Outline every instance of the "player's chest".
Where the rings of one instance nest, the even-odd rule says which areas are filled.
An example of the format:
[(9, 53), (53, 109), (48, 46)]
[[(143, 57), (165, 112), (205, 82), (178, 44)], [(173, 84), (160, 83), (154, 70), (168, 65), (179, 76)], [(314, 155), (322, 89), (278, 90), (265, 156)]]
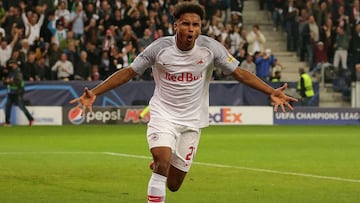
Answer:
[(175, 52), (165, 52), (158, 57), (157, 64), (158, 68), (163, 69), (161, 70), (172, 74), (191, 72), (192, 73), (200, 73), (206, 71), (213, 63), (213, 59), (211, 53), (208, 52), (203, 50), (197, 50), (190, 53), (185, 53), (187, 54)]

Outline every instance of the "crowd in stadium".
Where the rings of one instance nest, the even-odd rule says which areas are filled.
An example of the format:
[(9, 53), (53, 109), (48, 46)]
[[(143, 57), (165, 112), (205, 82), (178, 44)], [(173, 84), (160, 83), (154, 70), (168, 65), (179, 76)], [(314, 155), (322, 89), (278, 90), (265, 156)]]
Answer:
[[(53, 80), (102, 80), (116, 71), (130, 64), (137, 55), (153, 41), (163, 36), (175, 34), (172, 27), (173, 19), (172, 14), (174, 6), (179, 0), (36, 0), (2, 0), (0, 7), (0, 34), (1, 38), (0, 53), (0, 76), (5, 78), (8, 71), (7, 64), (10, 60), (16, 60), (24, 75), (24, 79), (28, 81)], [(270, 0), (266, 1), (260, 0), (260, 8), (268, 10), (272, 17), (274, 24), (274, 30), (287, 32), (287, 51), (296, 51), (302, 60), (306, 60), (311, 70), (315, 69), (318, 64), (329, 63), (338, 66), (341, 62), (343, 70), (354, 69), (355, 76), (355, 64), (360, 63), (360, 21), (359, 0), (350, 1), (340, 0)], [(245, 66), (249, 65), (251, 70), (260, 77), (268, 81), (275, 72), (271, 73), (270, 68), (279, 65), (274, 57), (271, 62), (266, 62), (267, 69), (264, 74), (260, 67), (265, 65), (255, 61), (257, 57), (268, 60), (267, 53), (271, 55), (270, 50), (266, 50), (262, 34), (258, 25), (253, 25), (253, 30), (246, 30), (242, 16), (244, 5), (243, 0), (198, 0), (206, 9), (206, 16), (203, 22), (203, 33), (220, 41)], [(230, 78), (214, 70), (214, 80), (225, 80)], [(152, 80), (150, 68), (144, 75), (133, 80)], [(255, 34), (257, 39), (251, 37)]]

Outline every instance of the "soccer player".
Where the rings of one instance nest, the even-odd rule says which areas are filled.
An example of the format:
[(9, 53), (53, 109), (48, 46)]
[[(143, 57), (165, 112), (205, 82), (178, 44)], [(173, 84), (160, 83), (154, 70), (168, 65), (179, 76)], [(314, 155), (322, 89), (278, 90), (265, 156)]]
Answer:
[(214, 66), (222, 69), (225, 73), (230, 74), (237, 80), (251, 87), (261, 91), (269, 95), (276, 112), (280, 106), (283, 112), (286, 107), (293, 111), (293, 107), (288, 103), (297, 100), (284, 94), (287, 84), (275, 90), (251, 73), (238, 67), (239, 63), (220, 43), (211, 38), (201, 35), (201, 22), (204, 16), (204, 9), (198, 3), (184, 2), (176, 5), (174, 16), (175, 20), (174, 27), (176, 36), (169, 36), (158, 39), (148, 46), (133, 62), (129, 67), (117, 71), (100, 84), (91, 90), (86, 87), (83, 94), (80, 98), (73, 99), (70, 103), (80, 102), (79, 106), (85, 113), (86, 109), (92, 110), (92, 105), (98, 95), (117, 87), (127, 82), (136, 75), (141, 75), (148, 67), (152, 66), (155, 83), (155, 90), (150, 102), (150, 119), (147, 129), (147, 139), (154, 163), (153, 172), (148, 185), (148, 203), (165, 203), (166, 184), (170, 191), (174, 192), (178, 190), (191, 166), (199, 141), (201, 129), (209, 125), (209, 86)]

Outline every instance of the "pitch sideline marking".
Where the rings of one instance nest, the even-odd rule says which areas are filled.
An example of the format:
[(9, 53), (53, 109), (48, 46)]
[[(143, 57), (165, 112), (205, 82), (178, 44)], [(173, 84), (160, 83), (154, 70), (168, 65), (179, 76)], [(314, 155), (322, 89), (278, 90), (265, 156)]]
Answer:
[[(258, 172), (269, 173), (283, 175), (287, 175), (312, 178), (328, 180), (339, 181), (345, 182), (360, 183), (360, 180), (354, 179), (345, 178), (329, 176), (316, 175), (312, 174), (292, 172), (281, 171), (268, 169), (257, 168), (238, 166), (211, 163), (201, 162), (193, 162), (193, 164), (212, 167), (220, 168), (224, 168), (244, 170)], [(135, 155), (131, 154), (120, 153), (112, 152), (0, 152), (0, 155), (6, 155), (29, 154), (100, 154), (112, 156), (131, 158), (152, 160), (152, 158), (148, 156)]]
[[(249, 167), (237, 166), (228, 165), (211, 163), (199, 162), (193, 162), (193, 164), (197, 164), (198, 165), (214, 167), (221, 168), (226, 168), (244, 170), (252, 171), (256, 172), (273, 173), (271, 174), (287, 175), (296, 176), (314, 178), (318, 179), (333, 180), (338, 181), (349, 182), (360, 183), (360, 180), (355, 179), (341, 178), (340, 177), (324, 176), (311, 174), (292, 172), (280, 171), (268, 169), (254, 168)], [(114, 156), (125, 157), (143, 159), (152, 159), (151, 157), (141, 156), (128, 154), (109, 152), (103, 152), (104, 154)]]

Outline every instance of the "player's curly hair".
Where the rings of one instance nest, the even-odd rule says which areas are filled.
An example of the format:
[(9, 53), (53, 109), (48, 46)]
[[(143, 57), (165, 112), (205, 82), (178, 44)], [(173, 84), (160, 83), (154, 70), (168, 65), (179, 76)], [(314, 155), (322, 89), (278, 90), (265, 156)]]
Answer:
[(177, 20), (181, 17), (180, 16), (186, 13), (194, 13), (200, 16), (201, 20), (203, 20), (205, 13), (205, 11), (203, 7), (199, 4), (193, 2), (187, 1), (179, 3), (175, 6), (174, 14), (173, 15), (176, 21)]

